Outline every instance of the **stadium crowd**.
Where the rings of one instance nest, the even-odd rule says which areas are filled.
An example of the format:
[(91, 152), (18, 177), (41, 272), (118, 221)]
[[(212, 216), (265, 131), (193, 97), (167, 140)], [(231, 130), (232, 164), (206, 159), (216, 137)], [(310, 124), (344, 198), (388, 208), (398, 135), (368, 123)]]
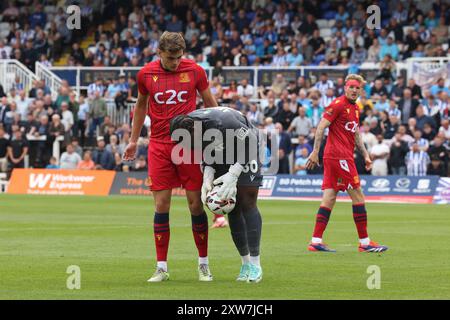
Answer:
[[(449, 107), (449, 88), (443, 77), (429, 88), (423, 88), (396, 73), (396, 63), (410, 57), (445, 57), (449, 55), (449, 34), (450, 10), (446, 1), (371, 1), (381, 7), (381, 30), (365, 28), (367, 3), (359, 1), (338, 2), (300, 1), (270, 1), (266, 0), (238, 1), (207, 0), (207, 7), (202, 1), (131, 1), (111, 1), (104, 5), (99, 1), (81, 1), (83, 26), (97, 24), (94, 43), (85, 50), (80, 47), (87, 30), (68, 30), (65, 22), (67, 17), (62, 7), (57, 7), (54, 1), (2, 1), (2, 22), (8, 22), (9, 31), (0, 42), (0, 59), (16, 58), (32, 70), (37, 60), (49, 66), (60, 57), (66, 46), (71, 47), (68, 65), (91, 66), (141, 66), (157, 58), (156, 51), (159, 37), (164, 30), (183, 32), (187, 45), (186, 56), (204, 67), (213, 67), (211, 89), (219, 103), (241, 111), (259, 128), (274, 132), (279, 138), (279, 173), (320, 173), (321, 167), (312, 172), (305, 169), (306, 160), (312, 149), (315, 130), (324, 109), (334, 98), (343, 94), (343, 77), (331, 82), (325, 72), (316, 80), (300, 76), (296, 81), (287, 81), (280, 72), (269, 87), (255, 87), (246, 79), (224, 86), (222, 66), (347, 66), (354, 73), (363, 62), (378, 63), (380, 72), (374, 81), (367, 83), (358, 102), (361, 111), (360, 128), (365, 143), (374, 161), (372, 172), (365, 172), (364, 159), (355, 151), (356, 163), (360, 174), (384, 175), (388, 174), (413, 175), (435, 174), (448, 177), (450, 142)], [(78, 98), (65, 80), (55, 101), (51, 97), (50, 90), (43, 81), (35, 81), (32, 88), (25, 88), (18, 77), (8, 93), (0, 85), (0, 172), (25, 165), (25, 155), (29, 158), (28, 165), (36, 168), (101, 169), (124, 171), (145, 171), (146, 165), (149, 125), (149, 118), (139, 140), (138, 159), (135, 164), (123, 164), (121, 157), (130, 135), (130, 123), (118, 123), (107, 114), (106, 99), (112, 99), (119, 111), (137, 96), (136, 80), (121, 75), (118, 79), (99, 79), (90, 85), (87, 92)], [(52, 150), (55, 139), (60, 139), (63, 151), (59, 160), (52, 157)], [(333, 20), (334, 24), (323, 25), (323, 21)], [(106, 28), (106, 22), (112, 20), (112, 28)]]

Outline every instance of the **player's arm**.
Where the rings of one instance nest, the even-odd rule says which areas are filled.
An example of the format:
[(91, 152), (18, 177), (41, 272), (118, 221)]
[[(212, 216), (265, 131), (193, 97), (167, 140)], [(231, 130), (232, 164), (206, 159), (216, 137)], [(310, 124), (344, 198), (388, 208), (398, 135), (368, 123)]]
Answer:
[(316, 130), (314, 144), (313, 150), (308, 158), (306, 165), (306, 169), (312, 169), (317, 165), (319, 164), (319, 157), (318, 157), (325, 130), (327, 128), (331, 125), (331, 122), (325, 118), (322, 118)]
[(355, 135), (355, 144), (357, 148), (361, 153), (363, 156), (365, 160), (365, 166), (367, 171), (369, 171), (371, 169), (372, 165), (372, 161), (370, 157), (370, 155), (366, 148), (361, 136), (359, 130), (356, 130)]
[(124, 152), (123, 159), (126, 161), (130, 161), (134, 160), (136, 152), (137, 146), (137, 141), (140, 135), (141, 130), (144, 123), (147, 112), (148, 100), (149, 95), (145, 95), (138, 92), (138, 96), (137, 101), (135, 105), (133, 121), (130, 141), (126, 148)]
[(200, 92), (200, 94), (204, 103), (205, 108), (212, 107), (218, 107), (218, 104), (215, 98), (212, 94), (210, 89), (208, 86), (208, 88)]

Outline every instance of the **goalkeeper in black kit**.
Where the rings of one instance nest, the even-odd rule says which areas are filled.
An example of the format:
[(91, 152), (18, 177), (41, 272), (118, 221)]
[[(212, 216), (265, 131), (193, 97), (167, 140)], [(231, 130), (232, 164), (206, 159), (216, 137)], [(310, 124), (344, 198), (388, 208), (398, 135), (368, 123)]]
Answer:
[(257, 206), (258, 191), (262, 181), (261, 164), (259, 154), (259, 131), (247, 119), (242, 113), (230, 108), (218, 107), (196, 110), (186, 115), (180, 115), (171, 120), (170, 129), (172, 140), (179, 141), (180, 150), (191, 149), (194, 153), (201, 151), (201, 156), (187, 157), (202, 161), (203, 173), (202, 200), (205, 204), (208, 193), (217, 185), (217, 195), (222, 201), (236, 197), (236, 203), (233, 210), (228, 213), (230, 229), (233, 241), (242, 259), (242, 263), (239, 274), (236, 280), (251, 283), (261, 282), (263, 273), (260, 262), (260, 246), (262, 223), (261, 216)]

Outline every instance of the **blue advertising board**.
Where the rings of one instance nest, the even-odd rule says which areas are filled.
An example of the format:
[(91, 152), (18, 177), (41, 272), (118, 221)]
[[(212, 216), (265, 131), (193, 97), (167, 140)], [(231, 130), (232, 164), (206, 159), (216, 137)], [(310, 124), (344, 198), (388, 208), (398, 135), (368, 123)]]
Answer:
[[(390, 200), (400, 202), (408, 202), (431, 203), (439, 181), (439, 176), (408, 177), (410, 176), (385, 176), (381, 177), (373, 176), (360, 176), (362, 189), (368, 200)], [(260, 194), (262, 197), (303, 198), (318, 198), (322, 197), (322, 192), (321, 187), (323, 179), (323, 175), (308, 175), (304, 176), (288, 175), (278, 175), (276, 176), (265, 176), (262, 185)]]

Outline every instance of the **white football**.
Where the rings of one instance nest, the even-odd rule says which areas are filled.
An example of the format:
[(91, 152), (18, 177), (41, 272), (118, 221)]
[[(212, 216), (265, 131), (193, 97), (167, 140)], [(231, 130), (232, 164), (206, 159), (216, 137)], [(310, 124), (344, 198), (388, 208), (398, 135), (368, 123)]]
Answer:
[(207, 194), (206, 203), (206, 204), (210, 211), (215, 214), (227, 214), (231, 212), (234, 208), (236, 203), (236, 198), (235, 194), (232, 198), (225, 200), (221, 200), (217, 195), (217, 191), (219, 190), (220, 186), (216, 186)]

